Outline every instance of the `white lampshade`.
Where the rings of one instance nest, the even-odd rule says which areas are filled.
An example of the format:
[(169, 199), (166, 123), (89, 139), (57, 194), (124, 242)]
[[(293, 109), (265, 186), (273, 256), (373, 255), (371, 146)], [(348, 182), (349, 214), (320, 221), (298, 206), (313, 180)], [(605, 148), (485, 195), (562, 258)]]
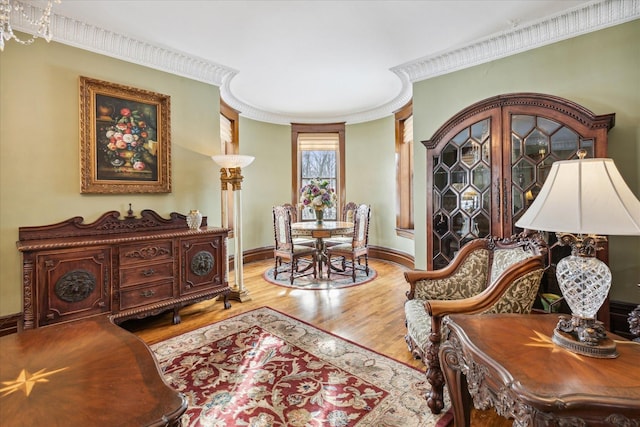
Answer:
[(216, 155), (212, 156), (213, 161), (223, 168), (234, 168), (238, 167), (243, 168), (249, 165), (254, 161), (255, 157), (246, 155), (229, 154), (231, 155)]
[(529, 208), (516, 223), (518, 227), (535, 230), (581, 234), (612, 235), (640, 235), (640, 202), (634, 195), (624, 181), (612, 159), (603, 158), (557, 161), (553, 163), (549, 174), (540, 192)]

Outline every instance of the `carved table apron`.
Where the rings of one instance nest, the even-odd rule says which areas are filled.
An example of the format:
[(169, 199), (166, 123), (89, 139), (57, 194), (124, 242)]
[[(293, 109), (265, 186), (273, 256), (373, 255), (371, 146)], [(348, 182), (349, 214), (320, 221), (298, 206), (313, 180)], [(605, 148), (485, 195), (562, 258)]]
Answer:
[(608, 332), (609, 337), (616, 341), (620, 356), (614, 359), (598, 359), (574, 354), (555, 345), (550, 339), (559, 318), (557, 314), (531, 315), (499, 314), (495, 315), (452, 315), (445, 318), (444, 324), (446, 340), (440, 348), (440, 359), (452, 402), (456, 427), (468, 426), (471, 401), (478, 410), (493, 407), (499, 415), (514, 419), (513, 426), (640, 426), (640, 345)]

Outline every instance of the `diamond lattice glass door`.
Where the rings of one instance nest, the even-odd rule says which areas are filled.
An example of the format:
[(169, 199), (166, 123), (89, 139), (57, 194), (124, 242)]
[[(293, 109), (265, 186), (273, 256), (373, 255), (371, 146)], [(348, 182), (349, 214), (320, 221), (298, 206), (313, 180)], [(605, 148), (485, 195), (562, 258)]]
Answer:
[(490, 129), (491, 119), (487, 118), (463, 129), (447, 142), (439, 156), (434, 157), (433, 184), (433, 211), (434, 215), (433, 238), (434, 249), (433, 254), (433, 268), (441, 268), (449, 264), (460, 247), (469, 240), (490, 235), (491, 215), (490, 211), (491, 197), (491, 147)]
[(578, 149), (585, 149), (588, 157), (594, 157), (594, 140), (589, 138), (583, 138), (575, 131), (569, 127), (550, 119), (533, 115), (511, 115), (511, 192), (512, 200), (511, 207), (512, 225), (520, 218), (531, 204), (538, 194), (550, 170), (552, 163), (559, 160), (567, 160), (575, 158)]

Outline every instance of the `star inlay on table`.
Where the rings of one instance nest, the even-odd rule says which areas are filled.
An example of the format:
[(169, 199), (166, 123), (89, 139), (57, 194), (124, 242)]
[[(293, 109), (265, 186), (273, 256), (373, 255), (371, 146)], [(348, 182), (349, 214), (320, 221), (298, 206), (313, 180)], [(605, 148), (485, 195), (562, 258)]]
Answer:
[(5, 386), (0, 389), (0, 394), (1, 392), (3, 397), (19, 390), (23, 390), (24, 394), (28, 397), (33, 389), (36, 383), (46, 383), (50, 381), (46, 378), (49, 376), (69, 368), (67, 367), (48, 372), (44, 368), (32, 374), (25, 369), (22, 369), (16, 379), (12, 381), (4, 381), (1, 383)]

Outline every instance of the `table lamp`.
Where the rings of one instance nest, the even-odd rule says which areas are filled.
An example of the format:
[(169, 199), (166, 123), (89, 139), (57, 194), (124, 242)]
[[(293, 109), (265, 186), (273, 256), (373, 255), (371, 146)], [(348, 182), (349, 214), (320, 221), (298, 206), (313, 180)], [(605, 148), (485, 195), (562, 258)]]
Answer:
[(554, 343), (575, 353), (598, 358), (614, 358), (618, 355), (614, 341), (607, 338), (603, 323), (595, 319), (597, 312), (607, 297), (611, 284), (611, 273), (607, 265), (595, 257), (596, 252), (606, 240), (605, 235), (640, 235), (640, 203), (623, 180), (612, 159), (602, 158), (585, 159), (586, 151), (578, 150), (578, 159), (554, 162), (542, 189), (529, 208), (514, 225), (525, 229), (556, 232), (560, 245), (569, 245), (572, 251), (571, 255), (560, 260), (557, 265), (556, 274), (561, 291), (571, 310), (571, 317), (561, 316), (552, 338)]

